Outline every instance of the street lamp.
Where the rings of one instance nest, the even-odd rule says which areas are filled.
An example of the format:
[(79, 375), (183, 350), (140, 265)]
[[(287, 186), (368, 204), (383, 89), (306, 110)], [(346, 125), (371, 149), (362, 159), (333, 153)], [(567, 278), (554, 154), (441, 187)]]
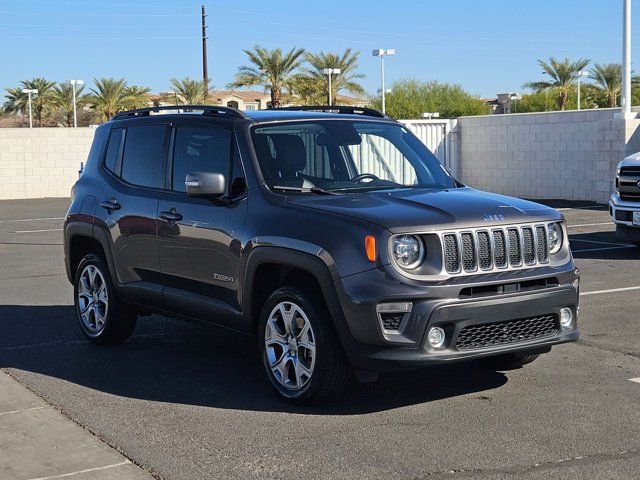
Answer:
[(385, 87), (384, 64), (384, 56), (389, 55), (395, 55), (395, 49), (374, 49), (371, 56), (380, 57), (381, 63), (381, 79), (382, 101), (382, 112), (384, 115), (386, 111), (385, 94), (386, 92)]
[(341, 73), (341, 69), (337, 68), (325, 68), (321, 71), (328, 76), (328, 105), (331, 106), (332, 104), (332, 75), (336, 73), (336, 75)]
[(32, 94), (37, 94), (38, 90), (37, 89), (33, 89), (23, 88), (21, 93), (26, 93), (28, 94), (28, 98), (29, 120), (29, 128), (33, 128), (32, 115)]
[(631, 0), (623, 0), (623, 46), (622, 51), (623, 55), (622, 64), (622, 92), (621, 99), (622, 115), (624, 119), (635, 118), (631, 111), (631, 105), (632, 101), (631, 94)]
[(577, 109), (581, 111), (581, 81), (582, 77), (588, 77), (590, 74), (590, 72), (586, 70), (579, 70), (581, 71), (574, 72), (572, 75), (573, 78), (577, 78), (577, 104), (578, 102)]
[(73, 102), (73, 108), (74, 128), (78, 127), (77, 126), (77, 115), (76, 94), (76, 86), (80, 86), (84, 85), (84, 81), (82, 80), (70, 80), (71, 86), (72, 84)]

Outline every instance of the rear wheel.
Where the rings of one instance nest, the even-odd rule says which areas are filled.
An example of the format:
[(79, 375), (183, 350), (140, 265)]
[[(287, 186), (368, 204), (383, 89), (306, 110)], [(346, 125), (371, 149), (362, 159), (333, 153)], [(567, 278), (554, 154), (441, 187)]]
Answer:
[(286, 401), (297, 404), (315, 404), (340, 396), (346, 386), (349, 374), (349, 364), (332, 324), (328, 313), (322, 301), (296, 289), (285, 287), (277, 290), (268, 298), (262, 310), (259, 321), (259, 346), (261, 359), (267, 376), (274, 389)]
[(539, 356), (539, 354), (530, 354), (526, 355), (518, 354), (505, 354), (481, 359), (480, 362), (487, 368), (494, 370), (510, 370), (519, 368), (536, 360)]
[(77, 317), (83, 334), (91, 341), (98, 344), (119, 344), (127, 340), (134, 330), (137, 319), (137, 314), (118, 299), (107, 267), (101, 258), (94, 254), (87, 254), (79, 263), (74, 281), (74, 298)]

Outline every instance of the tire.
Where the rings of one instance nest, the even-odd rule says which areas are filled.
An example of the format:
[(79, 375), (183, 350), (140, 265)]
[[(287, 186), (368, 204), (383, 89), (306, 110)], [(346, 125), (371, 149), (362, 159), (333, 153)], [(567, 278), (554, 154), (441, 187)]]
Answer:
[(519, 354), (505, 354), (496, 356), (484, 358), (479, 361), (483, 364), (483, 366), (492, 370), (511, 370), (519, 368), (536, 360), (539, 356), (539, 354), (518, 355)]
[(282, 399), (290, 403), (301, 405), (312, 405), (336, 399), (342, 394), (348, 382), (350, 370), (349, 362), (338, 338), (328, 312), (322, 300), (291, 287), (283, 287), (272, 293), (265, 303), (259, 316), (258, 341), (259, 355), (270, 383)]
[(74, 299), (76, 314), (80, 327), (85, 337), (96, 344), (109, 345), (121, 344), (130, 337), (135, 328), (138, 314), (118, 299), (108, 268), (102, 258), (94, 254), (87, 254), (80, 262), (77, 268), (74, 280)]

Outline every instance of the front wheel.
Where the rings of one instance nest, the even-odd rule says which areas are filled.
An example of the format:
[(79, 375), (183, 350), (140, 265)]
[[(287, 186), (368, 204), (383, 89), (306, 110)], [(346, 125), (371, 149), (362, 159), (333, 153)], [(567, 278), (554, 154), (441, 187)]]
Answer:
[(505, 355), (500, 355), (481, 359), (480, 362), (487, 368), (494, 370), (510, 370), (519, 368), (536, 360), (540, 356), (537, 354), (520, 355), (516, 354), (503, 354)]
[(285, 287), (277, 290), (268, 298), (261, 312), (259, 322), (259, 344), (260, 356), (268, 379), (279, 395), (286, 401), (297, 404), (316, 404), (339, 396), (346, 386), (349, 374), (349, 364), (323, 302), (296, 289)]
[(88, 254), (79, 263), (74, 281), (74, 298), (77, 317), (83, 334), (91, 341), (98, 344), (119, 344), (127, 340), (134, 330), (137, 319), (137, 314), (118, 299), (107, 267), (102, 258), (94, 254)]

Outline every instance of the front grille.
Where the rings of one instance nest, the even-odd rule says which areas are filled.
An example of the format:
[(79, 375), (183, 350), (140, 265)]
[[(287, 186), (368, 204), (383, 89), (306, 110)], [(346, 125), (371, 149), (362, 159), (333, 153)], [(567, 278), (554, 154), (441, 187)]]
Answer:
[(468, 231), (443, 233), (442, 237), (444, 270), (450, 274), (457, 274), (466, 272), (485, 271), (497, 269), (530, 267), (548, 263), (549, 257), (547, 235), (547, 228), (543, 225), (525, 225), (514, 227), (487, 229), (479, 229)]
[(625, 175), (632, 176), (640, 176), (640, 166), (624, 166), (626, 167), (621, 167), (620, 174), (621, 176)]
[(490, 323), (486, 324), (474, 325), (463, 328), (458, 335), (456, 342), (456, 348), (459, 350), (470, 350), (503, 345), (512, 344), (537, 339), (554, 336), (559, 330), (558, 320), (556, 315), (551, 314), (544, 316)]
[(633, 216), (633, 211), (627, 210), (622, 210), (619, 209), (615, 210), (615, 219), (619, 221), (623, 221), (632, 222)]
[(622, 200), (631, 201), (639, 201), (640, 199), (640, 192), (638, 193), (620, 192), (620, 197)]

